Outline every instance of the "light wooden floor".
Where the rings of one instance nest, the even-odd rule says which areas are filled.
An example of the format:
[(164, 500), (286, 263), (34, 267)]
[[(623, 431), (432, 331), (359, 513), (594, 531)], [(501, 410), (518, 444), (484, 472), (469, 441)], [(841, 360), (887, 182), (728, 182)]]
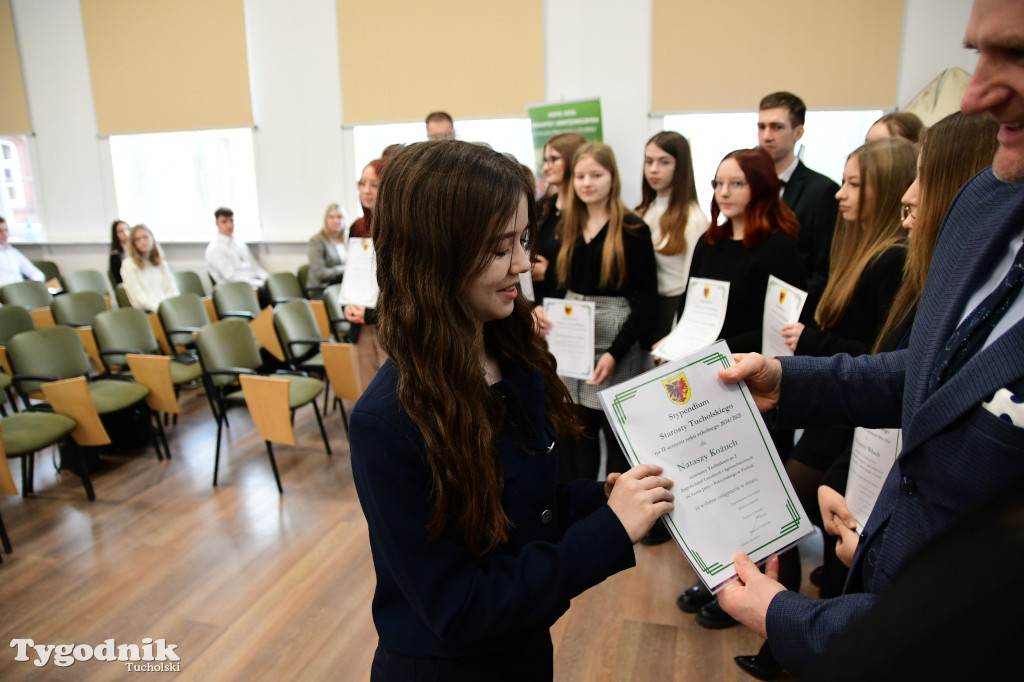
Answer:
[[(75, 475), (56, 475), (49, 451), (36, 455), (35, 498), (2, 497), (0, 508), (15, 550), (0, 567), (0, 680), (106, 680), (141, 674), (127, 671), (123, 663), (91, 660), (62, 668), (15, 661), (11, 639), (32, 638), (36, 644), (99, 644), (107, 639), (138, 644), (146, 637), (177, 645), (181, 671), (161, 673), (182, 680), (366, 680), (377, 640), (370, 613), (374, 576), (365, 526), (352, 481), (347, 443), (337, 411), (325, 418), (334, 456), (326, 456), (309, 408), (296, 415), (297, 446), (276, 448), (285, 495), (277, 493), (263, 446), (244, 410), (232, 410), (217, 489), (211, 486), (215, 426), (200, 390), (183, 394), (184, 415), (169, 435), (174, 460), (159, 463), (150, 449), (135, 456), (103, 457), (109, 468), (93, 477), (98, 500), (89, 504)], [(637, 546), (637, 568), (614, 576), (575, 600), (570, 610), (553, 628), (556, 680), (750, 680), (733, 663), (733, 655), (756, 653), (761, 639), (740, 626), (723, 632), (703, 629), (674, 606), (675, 596), (695, 579), (674, 543), (653, 547)], [(17, 461), (11, 462), (16, 481), (20, 481)]]

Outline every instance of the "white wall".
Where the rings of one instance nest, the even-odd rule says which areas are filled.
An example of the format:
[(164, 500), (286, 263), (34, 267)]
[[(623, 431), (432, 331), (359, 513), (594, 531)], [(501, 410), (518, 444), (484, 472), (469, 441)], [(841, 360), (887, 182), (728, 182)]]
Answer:
[[(351, 217), (359, 214), (351, 129), (343, 129), (335, 0), (245, 0), (254, 117), (258, 191), (262, 225), (267, 240), (258, 251), (268, 270), (293, 269), (305, 260), (304, 243), (320, 224), (326, 203), (340, 200)], [(97, 132), (78, 0), (12, 0), (12, 11), (24, 71), (29, 107), (36, 136), (32, 143), (43, 224), (50, 244), (24, 249), (29, 256), (49, 256), (65, 269), (105, 268), (109, 225), (116, 212), (108, 143)], [(644, 142), (661, 127), (661, 117), (650, 117), (652, 0), (544, 0), (546, 100), (602, 98), (605, 140), (617, 151), (625, 201), (632, 206), (638, 202)], [(906, 0), (897, 104), (904, 104), (940, 70), (957, 64), (972, 71), (976, 57), (960, 47), (970, 7), (970, 0)], [(174, 244), (166, 248), (172, 267), (201, 267), (203, 244)]]
[(34, 144), (36, 165), (33, 169), (41, 202), (40, 219), (49, 241), (79, 241), (92, 237), (109, 239), (109, 225), (114, 216), (113, 177), (100, 161), (105, 153), (98, 139), (79, 0), (12, 0), (11, 9), (20, 53), (29, 110), (35, 134)]
[(977, 54), (962, 47), (964, 32), (970, 14), (972, 2), (968, 0), (906, 0), (904, 4), (904, 20), (897, 91), (897, 106), (904, 107), (926, 85), (946, 68), (959, 67), (972, 74), (977, 62)]
[(651, 100), (652, 0), (625, 2), (618, 0), (544, 0), (546, 100), (552, 102), (601, 97), (603, 140), (614, 149), (622, 180), (623, 200), (631, 207), (639, 203), (644, 147), (650, 136), (647, 122)]
[(259, 208), (264, 237), (268, 241), (306, 240), (322, 227), (325, 208), (330, 203), (342, 203), (345, 181), (342, 147), (340, 72), (337, 33), (336, 5), (334, 0), (245, 0), (245, 10), (251, 89), (256, 130), (254, 136)]

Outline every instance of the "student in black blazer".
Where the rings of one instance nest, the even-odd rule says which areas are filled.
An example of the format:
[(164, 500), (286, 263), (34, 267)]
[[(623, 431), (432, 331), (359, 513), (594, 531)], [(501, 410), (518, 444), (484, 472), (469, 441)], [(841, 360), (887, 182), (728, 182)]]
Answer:
[(484, 147), (456, 140), (413, 144), (393, 159), (382, 179), (373, 233), (380, 281), (379, 338), (389, 357), (353, 410), (350, 427), (353, 477), (367, 522), (376, 577), (373, 615), (379, 638), (370, 680), (536, 680), (552, 678), (552, 645), (548, 629), (568, 607), (570, 599), (611, 574), (634, 565), (633, 546), (672, 505), (671, 483), (656, 466), (644, 465), (601, 481), (558, 482), (556, 434), (574, 432), (572, 404), (540, 336), (534, 333), (531, 306), (519, 289), (519, 275), (531, 269), (526, 247), (537, 230), (531, 179), (518, 163)]

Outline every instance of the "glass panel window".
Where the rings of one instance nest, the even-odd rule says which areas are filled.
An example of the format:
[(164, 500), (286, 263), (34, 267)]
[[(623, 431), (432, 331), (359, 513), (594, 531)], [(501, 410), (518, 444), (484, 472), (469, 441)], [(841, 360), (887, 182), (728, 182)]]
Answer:
[[(461, 140), (486, 143), (497, 151), (512, 154), (522, 163), (529, 167), (534, 168), (531, 128), (529, 118), (518, 118), (456, 120), (455, 125), (456, 137)], [(412, 122), (353, 126), (355, 177), (359, 177), (367, 163), (381, 157), (381, 153), (387, 146), (397, 143), (407, 144), (426, 140), (426, 129), (423, 121)]]
[(110, 145), (119, 217), (131, 224), (145, 223), (161, 241), (208, 241), (215, 232), (214, 210), (223, 205), (235, 212), (235, 236), (244, 241), (258, 241), (261, 236), (257, 199), (252, 133), (251, 128), (110, 136)]
[(0, 136), (0, 215), (6, 219), (12, 241), (37, 241), (42, 239), (40, 222), (38, 216), (38, 199), (35, 188), (29, 149), (29, 138), (23, 135)]
[[(664, 116), (664, 128), (684, 135), (690, 142), (698, 196), (701, 207), (709, 214), (713, 192), (710, 185), (721, 159), (728, 153), (736, 149), (755, 147), (757, 143), (757, 112), (713, 113), (673, 114)], [(809, 111), (806, 116), (803, 137), (798, 141), (796, 152), (807, 166), (840, 182), (847, 155), (862, 144), (869, 127), (883, 114), (883, 110), (829, 110), (825, 111)]]

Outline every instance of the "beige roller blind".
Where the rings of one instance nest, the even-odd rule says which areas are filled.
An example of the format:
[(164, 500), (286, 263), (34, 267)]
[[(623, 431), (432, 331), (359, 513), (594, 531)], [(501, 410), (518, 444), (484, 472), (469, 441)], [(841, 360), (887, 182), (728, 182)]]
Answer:
[(895, 103), (904, 0), (773, 0), (730, 0), (727, 4), (692, 0), (653, 0), (653, 37), (652, 112), (754, 110), (763, 95), (779, 90), (794, 91), (812, 108), (892, 107)]
[(82, 12), (99, 134), (103, 135), (148, 132), (209, 129), (253, 126), (248, 70), (243, 0), (81, 0)]
[(0, 0), (0, 134), (11, 134), (30, 133), (32, 129), (27, 104), (20, 60), (15, 35), (9, 0)]
[(336, 0), (337, 4), (344, 123), (351, 124), (416, 120), (435, 110), (446, 110), (458, 119), (525, 115), (526, 104), (544, 101), (544, 63), (542, 0), (378, 0)]

